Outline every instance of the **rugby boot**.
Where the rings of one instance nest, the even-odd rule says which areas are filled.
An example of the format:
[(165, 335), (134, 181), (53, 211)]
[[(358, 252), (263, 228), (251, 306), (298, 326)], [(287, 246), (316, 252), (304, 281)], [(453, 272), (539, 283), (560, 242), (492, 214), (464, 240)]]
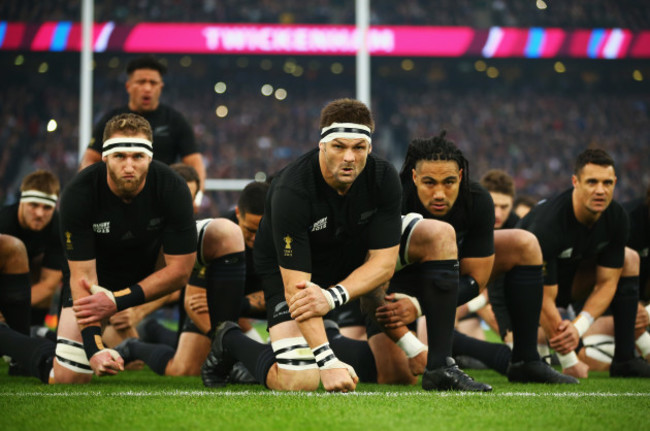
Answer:
[(646, 378), (650, 377), (650, 365), (642, 358), (638, 357), (627, 361), (612, 361), (610, 368), (610, 377), (642, 377)]
[(118, 352), (124, 361), (125, 365), (135, 360), (132, 355), (131, 348), (131, 343), (137, 340), (136, 338), (127, 338), (118, 345), (114, 347), (114, 350)]
[(258, 382), (255, 378), (244, 365), (242, 362), (236, 362), (232, 368), (229, 374), (228, 379), (228, 383), (239, 384), (257, 384)]
[(223, 346), (223, 336), (230, 330), (240, 328), (237, 324), (231, 321), (223, 321), (216, 329), (213, 339), (211, 349), (206, 359), (201, 368), (201, 375), (204, 386), (208, 387), (217, 388), (225, 386), (229, 381), (229, 377), (236, 360), (225, 352)]
[(487, 384), (475, 381), (461, 370), (452, 358), (447, 358), (447, 365), (433, 370), (425, 370), (422, 380), (422, 387), (426, 390), (451, 391), (462, 391), (485, 392), (492, 391), (492, 387)]
[(579, 383), (578, 379), (561, 373), (554, 369), (544, 361), (540, 360), (526, 362), (522, 361), (509, 364), (506, 374), (510, 382), (523, 383), (539, 383), (562, 384), (575, 384)]

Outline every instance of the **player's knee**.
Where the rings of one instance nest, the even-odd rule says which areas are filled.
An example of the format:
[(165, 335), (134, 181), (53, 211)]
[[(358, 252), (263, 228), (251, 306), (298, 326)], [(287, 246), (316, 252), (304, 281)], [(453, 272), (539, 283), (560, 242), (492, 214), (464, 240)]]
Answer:
[(24, 243), (18, 238), (10, 235), (2, 234), (0, 237), (0, 267), (4, 268), (10, 268), (14, 271), (25, 272), (28, 270), (28, 257), (26, 248)]
[(624, 262), (622, 276), (635, 276), (639, 275), (640, 269), (640, 257), (638, 252), (628, 247), (625, 248)]
[(311, 350), (304, 337), (290, 337), (271, 342), (276, 359), (277, 365), (277, 378), (272, 381), (267, 380), (267, 384), (271, 389), (289, 391), (313, 391), (318, 388), (320, 380), (320, 374), (315, 359)]
[(457, 247), (455, 230), (451, 224), (435, 220), (426, 219), (419, 223), (416, 227), (415, 233), (419, 244), (425, 244), (426, 254), (422, 260), (435, 260), (452, 259), (457, 257)]
[(213, 260), (225, 255), (239, 252), (243, 252), (245, 248), (243, 236), (238, 225), (228, 219), (222, 218), (216, 218), (210, 222), (205, 232), (205, 237), (203, 241), (203, 256), (206, 261)]
[(90, 366), (82, 343), (62, 337), (57, 337), (56, 358), (54, 362), (54, 383), (61, 384), (70, 384), (89, 383), (92, 377), (93, 372)]

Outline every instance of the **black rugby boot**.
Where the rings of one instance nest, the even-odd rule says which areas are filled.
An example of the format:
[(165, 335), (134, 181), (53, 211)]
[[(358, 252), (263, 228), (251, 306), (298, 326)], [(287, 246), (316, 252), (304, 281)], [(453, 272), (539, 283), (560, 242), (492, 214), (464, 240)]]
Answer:
[(425, 370), (422, 380), (422, 387), (426, 390), (451, 391), (462, 391), (485, 392), (492, 391), (492, 387), (487, 384), (475, 381), (458, 367), (453, 359), (449, 357), (447, 359), (447, 366), (438, 368), (433, 370)]
[(236, 362), (236, 360), (226, 353), (223, 346), (223, 338), (226, 333), (232, 329), (240, 328), (237, 324), (231, 321), (223, 321), (216, 329), (213, 339), (211, 349), (206, 359), (201, 368), (201, 376), (204, 386), (215, 388), (223, 387), (228, 383), (231, 372)]
[(610, 377), (639, 377), (650, 378), (650, 365), (643, 358), (638, 357), (633, 359), (625, 361), (612, 361), (610, 368)]
[(539, 360), (533, 361), (521, 361), (509, 364), (506, 374), (510, 382), (523, 383), (538, 383), (561, 384), (575, 384), (579, 383), (578, 379), (561, 373), (554, 369), (544, 361)]

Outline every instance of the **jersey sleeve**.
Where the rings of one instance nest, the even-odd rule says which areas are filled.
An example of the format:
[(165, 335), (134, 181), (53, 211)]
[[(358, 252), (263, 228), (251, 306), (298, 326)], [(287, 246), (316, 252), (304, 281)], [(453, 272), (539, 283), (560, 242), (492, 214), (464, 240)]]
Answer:
[(60, 232), (64, 253), (68, 260), (77, 261), (82, 261), (95, 259), (95, 241), (91, 211), (92, 194), (89, 187), (81, 187), (80, 182), (73, 182), (62, 192), (60, 207)]
[(196, 224), (193, 217), (193, 207), (191, 195), (186, 184), (182, 179), (175, 176), (170, 176), (169, 183), (165, 188), (163, 199), (165, 203), (166, 215), (168, 222), (165, 228), (163, 236), (163, 251), (165, 254), (176, 255), (188, 254), (196, 251), (197, 239)]
[(309, 237), (310, 211), (309, 201), (307, 197), (287, 187), (279, 187), (273, 194), (271, 202), (273, 246), (276, 252), (278, 263), (282, 268), (310, 273), (312, 272), (310, 243)]
[(382, 181), (379, 187), (377, 212), (373, 218), (369, 226), (369, 249), (374, 250), (392, 247), (399, 244), (401, 233), (401, 208), (402, 194), (400, 181), (397, 173), (393, 167), (389, 166), (386, 170)]

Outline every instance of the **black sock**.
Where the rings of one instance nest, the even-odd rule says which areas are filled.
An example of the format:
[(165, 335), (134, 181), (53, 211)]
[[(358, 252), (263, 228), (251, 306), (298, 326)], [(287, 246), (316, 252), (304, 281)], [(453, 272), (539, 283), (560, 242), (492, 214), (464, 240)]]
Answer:
[(39, 378), (42, 382), (47, 383), (49, 379), (49, 374), (52, 367), (52, 361), (55, 355), (56, 343), (45, 338), (35, 337), (33, 338), (18, 332), (6, 326), (0, 325), (0, 355), (5, 355), (9, 356), (23, 368), (29, 371), (30, 375)]
[(143, 361), (156, 373), (160, 375), (165, 375), (165, 370), (169, 361), (175, 356), (175, 349), (165, 344), (158, 344), (146, 343), (139, 340), (132, 340), (129, 344), (131, 359), (139, 359)]
[(513, 334), (512, 362), (540, 360), (537, 350), (537, 336), (543, 296), (543, 277), (541, 265), (522, 265), (515, 267), (506, 273), (504, 290), (506, 305), (511, 319)]
[(213, 333), (216, 327), (223, 321), (237, 321), (241, 304), (241, 299), (244, 295), (245, 277), (245, 256), (244, 251), (223, 256), (207, 264), (206, 275), (206, 287), (207, 299), (211, 323), (211, 333)]
[(266, 377), (271, 367), (276, 361), (271, 345), (260, 343), (246, 336), (239, 328), (230, 330), (223, 335), (223, 347), (225, 352), (243, 363), (246, 368), (253, 374), (258, 381), (266, 385)]
[(459, 265), (457, 260), (441, 260), (439, 261), (426, 261), (419, 265), (420, 289), (419, 298), (423, 313), (426, 317), (428, 349), (427, 369), (431, 370), (445, 366), (447, 357), (451, 357), (454, 322), (458, 293)]
[(626, 361), (634, 358), (635, 346), (635, 324), (639, 298), (639, 276), (621, 277), (617, 286), (616, 292), (611, 304), (611, 308), (614, 319), (614, 327), (615, 349), (613, 361)]
[(511, 351), (505, 344), (495, 343), (491, 343), (468, 336), (457, 331), (454, 331), (453, 348), (453, 357), (463, 355), (468, 356), (479, 360), (487, 366), (502, 374), (506, 374), (507, 368), (510, 361)]
[(7, 324), (13, 329), (28, 336), (30, 332), (31, 306), (31, 286), (29, 280), (29, 274), (0, 274), (0, 311), (3, 315)]
[(176, 349), (179, 333), (168, 328), (163, 325), (154, 318), (150, 318), (144, 323), (143, 334), (140, 334), (140, 340), (144, 342), (158, 344), (164, 344)]
[(367, 341), (354, 340), (341, 335), (339, 330), (334, 327), (327, 327), (326, 332), (330, 346), (338, 359), (353, 367), (357, 374), (361, 382), (377, 383), (377, 371), (374, 356)]

